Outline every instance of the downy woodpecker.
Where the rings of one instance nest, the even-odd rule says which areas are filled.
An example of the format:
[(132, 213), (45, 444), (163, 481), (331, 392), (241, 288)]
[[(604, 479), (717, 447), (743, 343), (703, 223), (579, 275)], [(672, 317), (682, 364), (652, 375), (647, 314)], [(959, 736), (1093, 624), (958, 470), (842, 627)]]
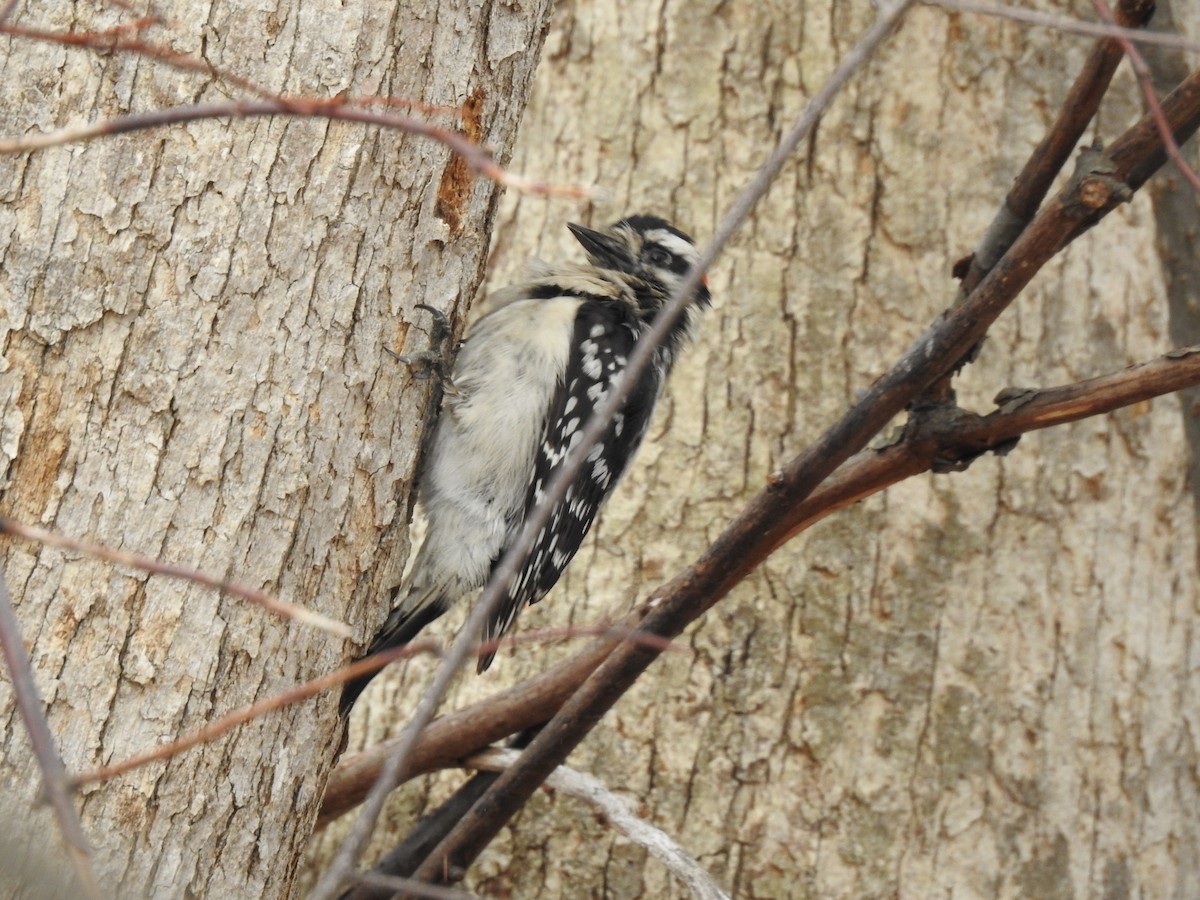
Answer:
[[(399, 596), (403, 598), (380, 629), (364, 657), (404, 645), (461, 598), (482, 589), (499, 558), (518, 537), (525, 519), (541, 500), (548, 482), (581, 436), (585, 421), (623, 374), (634, 347), (700, 256), (691, 238), (661, 218), (641, 215), (624, 219), (602, 231), (569, 224), (589, 263), (553, 265), (492, 296), (492, 309), (473, 325), (459, 351), (419, 481), (419, 495), (428, 520), (427, 534)], [(640, 444), (665, 381), (681, 349), (693, 336), (701, 311), (711, 305), (708, 287), (702, 283), (661, 345), (540, 533), (531, 553), (486, 624), (484, 640), (493, 640), (508, 631), (522, 607), (539, 601), (560, 578)], [(340, 707), (346, 714), (372, 675), (345, 684)], [(490, 665), (494, 652), (479, 658), (480, 673)]]

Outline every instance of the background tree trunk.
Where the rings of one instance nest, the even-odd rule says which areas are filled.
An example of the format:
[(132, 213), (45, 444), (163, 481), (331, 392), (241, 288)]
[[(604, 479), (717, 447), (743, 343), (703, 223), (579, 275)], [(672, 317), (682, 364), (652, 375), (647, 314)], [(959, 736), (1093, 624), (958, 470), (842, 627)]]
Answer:
[[(832, 519), (782, 551), (689, 635), (685, 653), (669, 654), (571, 759), (632, 798), (738, 897), (1200, 896), (1200, 824), (1194, 739), (1200, 716), (1195, 665), (1196, 531), (1180, 405), (1173, 397), (1025, 439), (1009, 457), (980, 459), (967, 473), (917, 478)], [(716, 303), (699, 346), (679, 367), (638, 462), (555, 594), (522, 618), (523, 629), (594, 621), (617, 613), (695, 555), (768, 476), (831, 421), (953, 299), (952, 263), (972, 249), (1060, 101), (1090, 44), (1086, 38), (917, 7), (883, 53), (838, 103), (710, 278)], [(603, 186), (612, 199), (577, 215), (596, 225), (642, 210), (663, 214), (702, 239), (773, 143), (874, 14), (871, 4), (601, 4), (559, 3), (515, 159), (518, 169)], [(985, 411), (1003, 386), (1060, 384), (1112, 370), (1170, 348), (1159, 231), (1149, 198), (1143, 195), (1053, 263), (1001, 323), (958, 385), (963, 404)], [(664, 869), (572, 801), (540, 796), (467, 880), (484, 894), (530, 897), (678, 895)], [(562, 202), (507, 197), (494, 241), (492, 284), (509, 282), (530, 257), (575, 258)], [(464, 703), (548, 665), (562, 650), (503, 651), (485, 678), (466, 678), (455, 702)], [(398, 730), (432, 664), (416, 662), (373, 695)], [(1137, 90), (1124, 67), (1098, 122), (1106, 138), (1141, 114)], [(462, 777), (444, 775), (404, 789), (391, 809), (398, 830)], [(363, 736), (376, 739), (389, 729), (373, 716)]]
[[(0, 159), (0, 348), (0, 513), (238, 580), (373, 630), (406, 555), (409, 493), (429, 388), (386, 356), (383, 346), (423, 348), (428, 315), (412, 309), (419, 301), (453, 312), (470, 299), (481, 276), (498, 193), (436, 143), (395, 133), (310, 118), (201, 122)], [(214, 717), (336, 667), (354, 648), (215, 592), (60, 551), (5, 541), (0, 545), (3, 567), (68, 769), (76, 772), (126, 757), (195, 729)], [(157, 3), (171, 30), (144, 34), (275, 91), (318, 98), (378, 94), (449, 108), (429, 117), (508, 154), (543, 36), (549, 3), (434, 2), (393, 5), (355, 1), (271, 7)], [(115, 896), (286, 897), (341, 731), (332, 695), (248, 725), (210, 745), (88, 790), (81, 806), (105, 890)], [(139, 58), (5, 38), (0, 68), (0, 131), (10, 136), (183, 102), (213, 102), (245, 94), (236, 86)], [(6, 682), (0, 682), (0, 782), (14, 857), (64, 870), (50, 816), (33, 805), (40, 782)], [(21, 3), (11, 21), (28, 28), (92, 31), (130, 22), (132, 12)], [(0, 870), (28, 883), (37, 874), (4, 862)]]

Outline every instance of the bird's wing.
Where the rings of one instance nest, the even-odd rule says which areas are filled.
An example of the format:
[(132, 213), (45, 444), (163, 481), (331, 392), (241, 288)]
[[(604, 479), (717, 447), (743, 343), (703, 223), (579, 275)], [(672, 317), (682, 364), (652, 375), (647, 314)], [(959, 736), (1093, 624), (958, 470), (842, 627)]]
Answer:
[[(598, 511), (624, 471), (644, 435), (663, 378), (650, 366), (607, 428), (601, 441), (590, 451), (582, 469), (561, 500), (555, 504), (547, 523), (540, 531), (533, 548), (486, 627), (484, 639), (489, 642), (507, 632), (522, 607), (537, 602), (553, 587), (587, 535)], [(526, 499), (524, 521), (543, 498), (549, 482), (580, 438), (591, 412), (603, 403), (614, 383), (622, 377), (641, 329), (627, 304), (591, 299), (582, 304), (576, 316), (567, 381), (558, 385), (549, 406), (542, 440), (535, 455), (534, 472)], [(495, 652), (480, 657), (478, 668), (481, 672), (489, 666)]]

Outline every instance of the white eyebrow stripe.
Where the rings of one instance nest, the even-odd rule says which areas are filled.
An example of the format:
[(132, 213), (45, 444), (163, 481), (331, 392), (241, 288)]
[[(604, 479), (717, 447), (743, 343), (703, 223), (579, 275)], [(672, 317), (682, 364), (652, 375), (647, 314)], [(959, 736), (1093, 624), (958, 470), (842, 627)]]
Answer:
[(694, 264), (699, 258), (699, 253), (693, 244), (674, 233), (663, 229), (651, 229), (645, 236), (647, 242), (658, 244), (671, 253)]

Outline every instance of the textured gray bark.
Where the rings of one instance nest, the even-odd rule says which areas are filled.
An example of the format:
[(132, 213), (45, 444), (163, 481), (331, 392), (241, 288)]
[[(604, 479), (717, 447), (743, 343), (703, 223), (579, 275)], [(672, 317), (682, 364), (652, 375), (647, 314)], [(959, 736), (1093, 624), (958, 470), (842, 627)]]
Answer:
[[(1178, 400), (1167, 398), (1027, 439), (1008, 457), (980, 459), (967, 473), (919, 478), (828, 521), (782, 551), (667, 656), (571, 759), (573, 764), (632, 797), (738, 897), (1198, 896), (1197, 689), (1193, 622), (1197, 613), (1195, 516)], [(699, 346), (680, 366), (639, 461), (561, 586), (521, 620), (524, 628), (592, 622), (622, 609), (696, 554), (778, 463), (799, 451), (953, 298), (952, 263), (972, 248), (1061, 98), (1088, 46), (1084, 39), (920, 7), (873, 66), (824, 119), (816, 144), (789, 171), (710, 279), (716, 303)], [(504, 284), (531, 255), (562, 259), (575, 253), (562, 223), (574, 215), (602, 223), (641, 210), (666, 215), (701, 238), (872, 14), (867, 4), (560, 4), (516, 155), (520, 169), (605, 187), (612, 199), (592, 211), (520, 197), (505, 201), (496, 237), (494, 284)], [(1060, 384), (1118, 368), (1171, 347), (1152, 207), (1143, 195), (1053, 263), (1002, 321), (959, 386), (965, 403), (984, 410), (1002, 386)], [(477, 867), (469, 884), (486, 893), (522, 897), (680, 895), (665, 869), (568, 800), (540, 797)], [(547, 665), (559, 650), (503, 652), (485, 678), (465, 681), (458, 703)], [(1101, 113), (1101, 133), (1112, 137), (1141, 110), (1126, 69)], [(405, 788), (393, 809), (397, 828), (459, 778), (445, 776)], [(414, 705), (426, 664), (390, 679), (389, 718)]]
[[(0, 509), (5, 515), (249, 583), (369, 629), (383, 616), (379, 605), (407, 553), (409, 494), (429, 384), (413, 380), (382, 348), (423, 346), (426, 318), (415, 303), (461, 310), (481, 278), (498, 191), (490, 182), (474, 180), (444, 147), (427, 140), (355, 125), (283, 118), (203, 122), (0, 159), (0, 350)], [(146, 750), (240, 706), (336, 667), (354, 648), (214, 592), (66, 553), (5, 541), (0, 555), (67, 767), (77, 772)], [(465, 2), (393, 5), (365, 2), (269, 8), (160, 3), (173, 47), (277, 91), (319, 97), (380, 94), (449, 108), (428, 115), (448, 128), (466, 130), (507, 158), (540, 46), (549, 5)], [(117, 896), (288, 896), (339, 735), (334, 700), (328, 696), (251, 724), (209, 745), (86, 791), (81, 807), (105, 888)], [(222, 101), (239, 89), (127, 54), (105, 55), (6, 38), (0, 60), (0, 132), (7, 136), (177, 103)], [(22, 822), (15, 853), (36, 849), (65, 869), (48, 815), (28, 811), (39, 781), (6, 683), (0, 680), (0, 787), (7, 811)], [(130, 20), (131, 14), (22, 3), (14, 21), (30, 28), (89, 30)]]

